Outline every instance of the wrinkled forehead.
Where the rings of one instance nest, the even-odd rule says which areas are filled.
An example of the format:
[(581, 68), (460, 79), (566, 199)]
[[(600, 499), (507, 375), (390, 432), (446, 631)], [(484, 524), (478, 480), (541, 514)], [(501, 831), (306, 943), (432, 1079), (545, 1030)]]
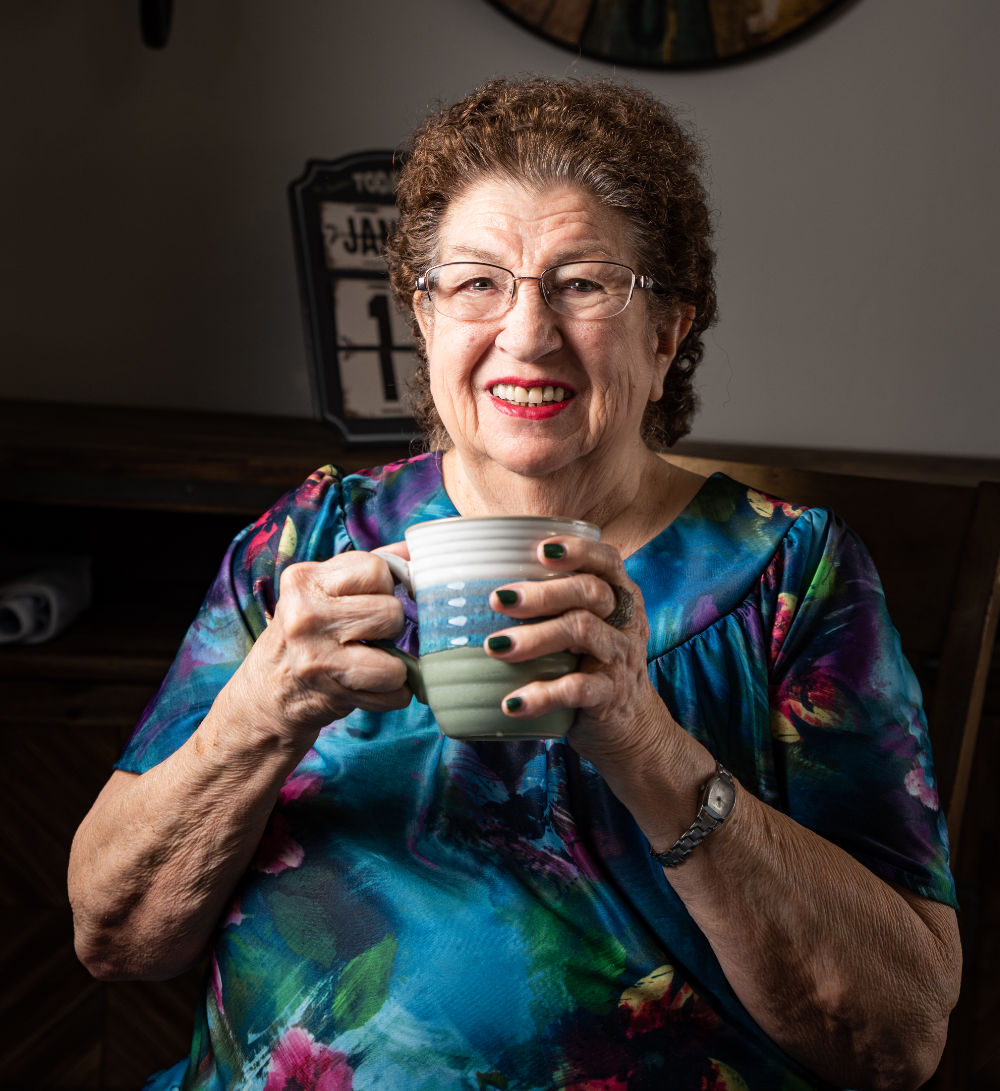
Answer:
[(485, 177), (471, 183), (449, 203), (438, 227), (435, 261), (471, 260), (503, 265), (519, 271), (524, 263), (544, 266), (587, 258), (631, 263), (636, 257), (632, 226), (623, 212), (605, 204), (587, 189), (572, 183), (556, 181), (542, 185), (531, 185), (503, 178)]

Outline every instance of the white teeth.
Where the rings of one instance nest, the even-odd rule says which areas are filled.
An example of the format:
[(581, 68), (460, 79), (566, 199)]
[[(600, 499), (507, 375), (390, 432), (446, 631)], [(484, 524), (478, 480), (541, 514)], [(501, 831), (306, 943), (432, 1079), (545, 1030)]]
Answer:
[(565, 388), (549, 386), (526, 388), (520, 385), (499, 383), (494, 385), (490, 391), (494, 397), (514, 404), (527, 405), (535, 405), (560, 402), (566, 399)]

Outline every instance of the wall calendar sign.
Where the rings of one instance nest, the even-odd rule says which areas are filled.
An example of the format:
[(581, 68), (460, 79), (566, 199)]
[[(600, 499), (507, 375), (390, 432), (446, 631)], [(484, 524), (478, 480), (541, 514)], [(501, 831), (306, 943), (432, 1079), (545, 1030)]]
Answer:
[(336, 425), (348, 441), (386, 441), (416, 436), (417, 429), (402, 400), (418, 362), (408, 321), (394, 308), (382, 249), (397, 216), (394, 194), (399, 155), (390, 151), (370, 151), (331, 160), (310, 160), (303, 175), (289, 189), (306, 339), (312, 375), (314, 403), (320, 417)]

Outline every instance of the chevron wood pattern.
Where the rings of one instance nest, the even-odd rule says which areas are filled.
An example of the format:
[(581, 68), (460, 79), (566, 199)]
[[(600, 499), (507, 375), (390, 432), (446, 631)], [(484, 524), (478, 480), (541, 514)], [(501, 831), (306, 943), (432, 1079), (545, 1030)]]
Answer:
[[(36, 1091), (49, 1088), (82, 1091), (135, 1091), (154, 1070), (174, 1063), (186, 1054), (190, 1045), (192, 1014), (202, 974), (194, 973), (163, 983), (101, 983), (93, 980), (75, 957), (65, 872), (73, 833), (106, 779), (126, 737), (154, 688), (153, 684), (72, 677), (46, 680), (13, 666), (16, 656), (0, 661), (0, 769), (4, 770), (5, 819), (0, 839), (0, 978), (4, 983), (0, 998), (0, 1091)], [(156, 662), (157, 676), (162, 675), (168, 660)]]

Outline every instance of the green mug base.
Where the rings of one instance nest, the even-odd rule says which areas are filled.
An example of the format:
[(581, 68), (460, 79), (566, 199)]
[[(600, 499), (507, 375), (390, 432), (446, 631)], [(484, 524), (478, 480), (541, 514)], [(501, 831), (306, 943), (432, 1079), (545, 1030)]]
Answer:
[(568, 732), (575, 715), (574, 709), (559, 710), (531, 719), (518, 719), (505, 715), (501, 706), (505, 697), (528, 682), (552, 680), (576, 669), (578, 657), (570, 652), (549, 655), (524, 663), (507, 663), (488, 657), (481, 647), (448, 649), (420, 657), (420, 673), (427, 700), (443, 734), (449, 737), (469, 741), (486, 741), (561, 738)]

